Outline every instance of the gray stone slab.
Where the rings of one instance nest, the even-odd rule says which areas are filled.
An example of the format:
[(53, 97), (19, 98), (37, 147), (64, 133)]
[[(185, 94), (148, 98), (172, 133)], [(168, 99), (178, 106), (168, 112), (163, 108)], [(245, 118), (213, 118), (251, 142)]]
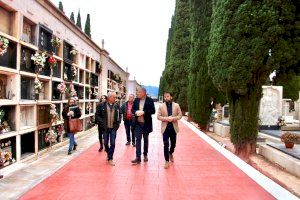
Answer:
[[(275, 137), (280, 138), (283, 133), (287, 131), (275, 130), (260, 130), (261, 133), (266, 133), (264, 134), (270, 135)], [(300, 131), (289, 131), (296, 134), (300, 134)]]
[(293, 148), (291, 149), (286, 148), (285, 145), (286, 144), (278, 144), (272, 143), (268, 143), (266, 144), (274, 148), (291, 156), (295, 158), (300, 160), (300, 145), (295, 144)]

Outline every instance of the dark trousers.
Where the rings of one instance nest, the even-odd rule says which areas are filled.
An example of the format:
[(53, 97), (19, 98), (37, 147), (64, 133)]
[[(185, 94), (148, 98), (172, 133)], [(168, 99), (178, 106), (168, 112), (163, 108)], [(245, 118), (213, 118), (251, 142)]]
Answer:
[(144, 124), (140, 123), (137, 123), (134, 130), (135, 135), (136, 139), (136, 158), (141, 158), (141, 141), (143, 136), (144, 142), (144, 150), (143, 155), (146, 156), (147, 156), (148, 152), (148, 143), (149, 133), (145, 133), (143, 130), (143, 128)]
[[(131, 142), (135, 144), (135, 135), (134, 133), (132, 120), (124, 120), (125, 130), (126, 130), (127, 142)], [(130, 131), (131, 133), (131, 138), (130, 135)]]
[[(169, 161), (169, 155), (174, 153), (174, 152), (176, 145), (176, 137), (177, 135), (174, 129), (175, 128), (167, 128), (163, 134), (164, 151), (164, 156), (166, 161)], [(171, 142), (171, 146), (170, 144)]]
[(100, 147), (103, 147), (103, 131), (104, 131), (98, 124), (98, 135), (99, 139)]
[[(104, 131), (104, 140), (105, 150), (107, 153), (108, 160), (113, 160), (113, 156), (115, 148), (116, 132), (115, 130), (110, 128), (111, 129), (107, 129), (107, 131)], [(110, 142), (110, 146), (109, 144)]]

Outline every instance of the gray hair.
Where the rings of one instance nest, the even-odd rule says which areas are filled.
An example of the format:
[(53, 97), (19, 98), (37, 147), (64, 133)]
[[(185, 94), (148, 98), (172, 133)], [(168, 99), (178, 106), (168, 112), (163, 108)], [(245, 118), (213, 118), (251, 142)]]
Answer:
[(107, 94), (107, 98), (110, 98), (112, 96), (116, 97), (116, 93), (114, 92), (108, 92)]
[(143, 87), (139, 87), (138, 90), (143, 90), (147, 95), (147, 91), (146, 88), (142, 86)]

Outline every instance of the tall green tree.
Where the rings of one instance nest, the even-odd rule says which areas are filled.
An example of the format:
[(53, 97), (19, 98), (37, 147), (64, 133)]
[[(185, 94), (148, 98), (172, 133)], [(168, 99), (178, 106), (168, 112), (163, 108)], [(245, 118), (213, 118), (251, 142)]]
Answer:
[(76, 24), (81, 30), (82, 28), (81, 23), (81, 19), (80, 10), (78, 12)]
[(235, 147), (236, 154), (247, 159), (251, 153), (255, 152), (255, 147), (258, 130), (257, 128), (259, 104), (262, 94), (262, 87), (271, 72), (280, 68), (286, 69), (296, 64), (300, 58), (296, 56), (297, 51), (295, 38), (299, 37), (295, 35), (296, 23), (296, 1), (276, 0), (247, 1), (225, 0), (216, 0), (213, 6), (212, 25), (210, 39), (211, 41), (208, 56), (209, 72), (215, 85), (224, 92), (226, 93), (230, 108), (231, 140)]
[(87, 18), (86, 19), (84, 32), (91, 38), (91, 34), (90, 19), (90, 14), (87, 14)]
[(70, 19), (73, 23), (75, 23), (74, 12), (71, 12)]
[(63, 5), (61, 1), (59, 1), (59, 11), (60, 9), (63, 13), (64, 12)]
[(165, 70), (164, 70), (160, 79), (159, 92), (159, 96), (162, 96), (165, 90), (166, 92), (167, 88), (166, 77), (165, 75), (170, 58), (170, 54), (172, 41), (173, 37), (174, 23), (174, 16), (172, 16), (171, 27), (169, 29), (168, 39), (167, 44), (166, 51), (165, 66)]
[(207, 57), (209, 45), (209, 37), (211, 26), (212, 4), (212, 0), (190, 0), (190, 10), (191, 16), (190, 20), (191, 34), (191, 42), (190, 65), (189, 83), (188, 90), (188, 97), (189, 115), (193, 120), (194, 122), (198, 123), (202, 130), (206, 129), (207, 125), (209, 121), (212, 110), (211, 102), (214, 97), (219, 102), (223, 100), (218, 97), (222, 96), (215, 87), (209, 74), (208, 75), (208, 70)]
[(168, 63), (165, 72), (166, 89), (173, 93), (174, 99), (176, 101), (180, 104), (183, 111), (187, 111), (188, 106), (187, 105), (187, 91), (189, 70), (189, 66), (190, 44), (189, 19), (189, 5), (188, 0), (177, 0), (176, 5), (174, 19), (174, 27), (171, 46), (170, 49), (170, 55)]

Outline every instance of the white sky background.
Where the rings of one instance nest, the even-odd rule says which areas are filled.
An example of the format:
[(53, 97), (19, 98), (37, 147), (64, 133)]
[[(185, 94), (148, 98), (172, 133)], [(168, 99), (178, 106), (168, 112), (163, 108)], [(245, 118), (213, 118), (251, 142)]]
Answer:
[[(69, 18), (73, 10), (76, 22), (78, 10), (80, 7), (81, 20), (83, 31), (87, 14), (91, 14), (91, 32), (92, 38), (101, 48), (101, 40), (105, 39), (105, 49), (109, 52), (111, 57), (124, 69), (128, 67), (131, 80), (135, 76), (137, 81), (144, 85), (158, 86), (160, 77), (163, 69), (164, 70), (166, 46), (168, 35), (168, 30), (171, 24), (171, 18), (174, 12), (175, 6), (175, 0), (62, 0), (65, 13)], [(50, 0), (58, 7), (59, 0)]]

